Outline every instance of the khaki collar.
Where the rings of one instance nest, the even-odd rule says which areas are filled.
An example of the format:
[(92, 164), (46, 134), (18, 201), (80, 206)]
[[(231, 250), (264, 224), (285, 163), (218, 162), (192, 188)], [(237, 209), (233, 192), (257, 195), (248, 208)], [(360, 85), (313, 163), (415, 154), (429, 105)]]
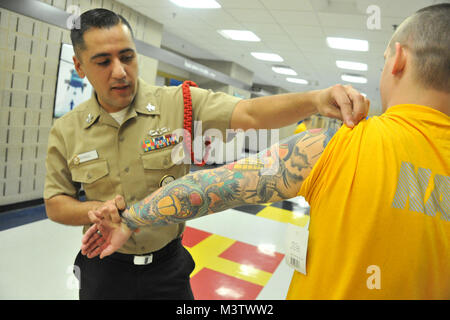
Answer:
[(138, 78), (138, 87), (137, 94), (132, 104), (136, 112), (148, 115), (160, 115), (160, 98), (159, 93), (156, 94), (154, 89), (142, 80), (142, 79)]
[[(135, 98), (131, 104), (128, 116), (126, 118), (136, 117), (138, 113), (148, 115), (160, 115), (160, 104), (159, 106), (160, 99), (159, 94), (155, 94), (151, 87), (140, 78), (138, 78), (137, 87), (137, 92)], [(91, 98), (88, 103), (88, 106), (83, 113), (84, 123), (84, 128), (88, 128), (99, 120), (101, 122), (118, 127), (117, 123), (99, 104), (94, 90)]]

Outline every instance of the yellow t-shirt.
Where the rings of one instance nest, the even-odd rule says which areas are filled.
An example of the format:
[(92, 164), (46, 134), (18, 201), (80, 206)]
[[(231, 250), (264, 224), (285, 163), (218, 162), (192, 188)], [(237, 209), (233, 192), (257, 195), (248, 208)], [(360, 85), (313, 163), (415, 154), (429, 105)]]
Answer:
[(389, 108), (385, 114), (364, 120), (352, 130), (344, 126), (333, 137), (307, 179), (303, 182), (299, 195), (304, 196), (311, 206), (310, 234), (306, 268), (307, 276), (295, 271), (287, 296), (288, 299), (450, 299), (450, 117), (429, 107), (414, 105), (398, 105)]

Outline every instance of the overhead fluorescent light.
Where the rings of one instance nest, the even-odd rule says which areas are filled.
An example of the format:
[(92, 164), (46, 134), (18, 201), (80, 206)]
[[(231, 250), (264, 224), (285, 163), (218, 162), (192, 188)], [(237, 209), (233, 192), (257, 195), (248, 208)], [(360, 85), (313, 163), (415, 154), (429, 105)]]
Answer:
[(269, 53), (255, 52), (251, 52), (251, 55), (257, 59), (259, 60), (268, 61), (278, 62), (282, 62), (284, 61), (282, 57), (277, 54)]
[(354, 75), (344, 74), (340, 76), (343, 81), (355, 83), (360, 83), (364, 84), (367, 83), (367, 78), (360, 76)]
[(308, 85), (306, 84), (310, 83), (308, 81), (304, 79), (294, 78), (287, 78), (286, 80), (289, 82), (300, 84)]
[(273, 66), (272, 69), (274, 72), (285, 75), (289, 75), (296, 76), (297, 74), (294, 70), (288, 67), (278, 66)]
[(363, 63), (347, 61), (338, 60), (337, 62), (336, 60), (336, 64), (338, 68), (345, 69), (361, 71), (367, 71), (368, 69), (368, 68), (367, 64)]
[(214, 0), (170, 0), (170, 1), (178, 6), (186, 8), (209, 9), (220, 8), (222, 8), (220, 4)]
[(218, 30), (219, 34), (228, 39), (240, 41), (245, 41), (258, 42), (262, 40), (256, 35), (253, 32), (245, 30)]
[(368, 51), (369, 49), (369, 45), (368, 41), (364, 40), (354, 39), (344, 38), (332, 37), (328, 37), (326, 38), (328, 46), (332, 48), (337, 49), (356, 51)]

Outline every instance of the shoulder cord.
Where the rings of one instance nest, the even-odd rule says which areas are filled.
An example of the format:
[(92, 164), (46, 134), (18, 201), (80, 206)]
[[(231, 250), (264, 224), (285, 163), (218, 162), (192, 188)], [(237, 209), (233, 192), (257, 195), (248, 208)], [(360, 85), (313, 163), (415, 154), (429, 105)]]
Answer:
[(184, 129), (183, 141), (186, 151), (190, 149), (191, 159), (192, 163), (199, 166), (204, 166), (206, 163), (208, 157), (209, 149), (208, 147), (211, 143), (209, 139), (206, 139), (205, 144), (206, 148), (204, 157), (201, 162), (201, 163), (196, 160), (195, 161), (192, 142), (192, 99), (190, 90), (190, 86), (197, 87), (199, 86), (193, 81), (184, 81), (182, 85), (182, 89), (184, 105), (184, 121), (183, 125)]

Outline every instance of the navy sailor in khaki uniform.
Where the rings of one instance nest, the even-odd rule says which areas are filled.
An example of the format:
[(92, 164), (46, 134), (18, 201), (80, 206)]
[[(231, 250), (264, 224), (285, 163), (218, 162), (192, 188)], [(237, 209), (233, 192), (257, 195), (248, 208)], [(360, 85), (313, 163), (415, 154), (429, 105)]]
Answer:
[[(84, 233), (93, 221), (88, 212), (108, 205), (123, 206), (116, 203), (119, 194), (127, 206), (141, 200), (161, 186), (188, 173), (191, 165), (183, 162), (174, 163), (173, 150), (183, 142), (183, 136), (175, 133), (182, 129), (185, 120), (182, 87), (164, 87), (150, 86), (138, 77), (137, 54), (131, 27), (124, 18), (106, 9), (94, 9), (81, 14), (80, 29), (72, 29), (71, 36), (75, 51), (75, 67), (80, 77), (87, 77), (96, 91), (91, 98), (54, 122), (49, 138), (46, 164), (47, 172), (44, 193), (44, 198), (48, 217), (57, 223), (84, 226)], [(169, 226), (141, 228), (119, 251), (104, 259), (86, 257), (79, 253), (74, 262), (80, 271), (80, 299), (194, 299), (189, 282), (189, 276), (195, 265), (191, 256), (181, 244), (184, 223)], [(364, 117), (368, 110), (368, 101), (351, 87), (336, 86), (308, 93), (289, 94), (263, 98), (244, 100), (222, 93), (191, 87), (192, 121), (201, 121), (203, 132), (209, 129), (218, 129), (226, 138), (226, 129), (277, 128), (296, 122), (315, 113), (342, 119), (351, 126)], [(81, 187), (86, 195), (85, 201), (78, 200)], [(119, 210), (116, 215), (108, 215), (105, 219), (120, 219)], [(187, 156), (181, 152), (180, 159)], [(119, 281), (109, 281), (113, 277)]]

